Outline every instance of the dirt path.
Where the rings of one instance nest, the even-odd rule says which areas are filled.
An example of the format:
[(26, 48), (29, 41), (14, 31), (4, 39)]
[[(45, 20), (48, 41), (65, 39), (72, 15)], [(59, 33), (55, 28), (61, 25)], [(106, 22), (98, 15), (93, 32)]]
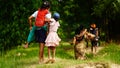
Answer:
[[(91, 48), (90, 47), (86, 49), (86, 53), (89, 53), (87, 54), (91, 53)], [(99, 46), (97, 49), (97, 53), (102, 49), (104, 48)]]
[[(98, 62), (95, 63), (93, 62), (91, 63), (80, 64), (68, 67), (69, 68), (120, 68), (120, 65), (112, 63)], [(91, 47), (87, 48), (86, 53), (89, 53), (87, 54), (91, 53), (91, 48), (89, 48)], [(105, 47), (98, 47), (97, 49), (97, 53), (102, 49)]]
[[(86, 63), (80, 64), (64, 67), (67, 68), (120, 68), (120, 65), (112, 63), (98, 62), (90, 62)], [(27, 68), (37, 68), (38, 65), (39, 67), (39, 64), (34, 64), (32, 65), (24, 67)], [(98, 46), (97, 53), (102, 49), (105, 47), (100, 46), (99, 48)], [(91, 53), (91, 48), (89, 48), (91, 47), (87, 48), (86, 52), (89, 53)], [(61, 60), (64, 61), (64, 60), (60, 58), (56, 60), (58, 60), (58, 62), (61, 62)], [(40, 67), (44, 68), (44, 64), (43, 66)], [(65, 62), (66, 64), (66, 61)], [(46, 67), (46, 66), (45, 65), (45, 67)]]
[(69, 67), (67, 68), (120, 68), (120, 65), (116, 64), (112, 64), (104, 63), (87, 63), (85, 64), (81, 64)]

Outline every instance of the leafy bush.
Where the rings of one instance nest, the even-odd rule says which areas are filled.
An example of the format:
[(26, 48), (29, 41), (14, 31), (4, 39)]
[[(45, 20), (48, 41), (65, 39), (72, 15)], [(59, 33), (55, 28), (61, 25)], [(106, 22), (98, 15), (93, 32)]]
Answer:
[(37, 1), (39, 0), (32, 1), (26, 0), (27, 1), (21, 0), (17, 0), (19, 1), (15, 0), (15, 1), (13, 0), (14, 1), (10, 0), (9, 2), (5, 0), (1, 0), (3, 1), (0, 1), (1, 6), (0, 7), (2, 10), (1, 12), (0, 10), (0, 17), (1, 15), (0, 22), (0, 32), (1, 30), (0, 35), (1, 35), (0, 38), (0, 51), (2, 51), (10, 49), (13, 47), (17, 46), (24, 42), (27, 38), (27, 36), (29, 32), (28, 17), (29, 16), (38, 8), (38, 4), (41, 3)]

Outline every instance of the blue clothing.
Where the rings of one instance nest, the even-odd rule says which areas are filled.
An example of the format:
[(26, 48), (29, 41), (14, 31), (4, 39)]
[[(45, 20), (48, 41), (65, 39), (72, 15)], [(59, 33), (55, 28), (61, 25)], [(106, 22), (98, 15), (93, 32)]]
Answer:
[[(37, 28), (34, 24), (32, 28), (30, 31), (28, 36), (27, 41), (29, 43), (35, 39), (35, 31), (38, 27)], [(39, 11), (35, 11), (31, 16), (32, 16), (36, 19), (38, 12)], [(47, 30), (47, 24), (43, 24), (45, 25), (40, 28), (43, 28), (46, 32)], [(50, 14), (51, 16), (51, 13), (47, 13)]]
[(41, 43), (45, 43), (45, 42), (47, 35), (47, 31), (43, 28), (37, 28), (35, 31), (35, 38), (36, 42)]
[(96, 34), (98, 30), (98, 28), (92, 29), (94, 28), (90, 28), (90, 33), (94, 34), (95, 36), (95, 38), (91, 41), (92, 47), (95, 46), (97, 46), (98, 40), (98, 36), (96, 36)]
[(27, 40), (28, 44), (29, 43), (35, 39), (35, 35), (34, 34), (37, 27), (35, 26), (33, 26), (29, 33)]
[(91, 33), (95, 35), (96, 35), (96, 33), (98, 30), (98, 28), (92, 29), (94, 28), (90, 28), (90, 33)]
[[(39, 28), (34, 25), (30, 31), (28, 36), (27, 41), (29, 43), (35, 39), (35, 33), (36, 29), (37, 29)], [(45, 26), (41, 27), (44, 31), (47, 31), (47, 25), (43, 25)]]

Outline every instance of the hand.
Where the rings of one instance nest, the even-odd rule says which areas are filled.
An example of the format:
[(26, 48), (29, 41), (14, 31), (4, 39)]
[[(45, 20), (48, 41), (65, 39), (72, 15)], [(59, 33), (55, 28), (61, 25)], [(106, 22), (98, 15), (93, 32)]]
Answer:
[(32, 26), (30, 26), (30, 30), (32, 30)]

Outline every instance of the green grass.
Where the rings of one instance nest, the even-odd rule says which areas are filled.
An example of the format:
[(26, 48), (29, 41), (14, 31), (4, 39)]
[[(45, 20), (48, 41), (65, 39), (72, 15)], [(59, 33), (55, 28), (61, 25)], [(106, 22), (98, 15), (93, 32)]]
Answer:
[(112, 44), (107, 45), (109, 46), (105, 46), (105, 48), (99, 52), (99, 55), (104, 59), (115, 63), (120, 64), (120, 45), (118, 45), (112, 43)]
[[(115, 44), (107, 44), (106, 46), (102, 46), (105, 47), (95, 56), (94, 56), (91, 54), (87, 54), (88, 59), (86, 60), (75, 60), (74, 58), (74, 54), (73, 45), (71, 45), (67, 42), (62, 42), (61, 41), (60, 46), (57, 47), (56, 56), (56, 62), (52, 64), (38, 64), (38, 55), (39, 45), (35, 43), (30, 44), (30, 47), (26, 49), (22, 48), (22, 46), (20, 46), (15, 49), (13, 49), (9, 51), (5, 54), (4, 53), (1, 57), (0, 55), (0, 68), (64, 68), (66, 67), (75, 65), (83, 63), (96, 62), (111, 62), (115, 63), (120, 64), (120, 46)], [(45, 46), (45, 53), (44, 53), (46, 60), (47, 58), (47, 49)]]

